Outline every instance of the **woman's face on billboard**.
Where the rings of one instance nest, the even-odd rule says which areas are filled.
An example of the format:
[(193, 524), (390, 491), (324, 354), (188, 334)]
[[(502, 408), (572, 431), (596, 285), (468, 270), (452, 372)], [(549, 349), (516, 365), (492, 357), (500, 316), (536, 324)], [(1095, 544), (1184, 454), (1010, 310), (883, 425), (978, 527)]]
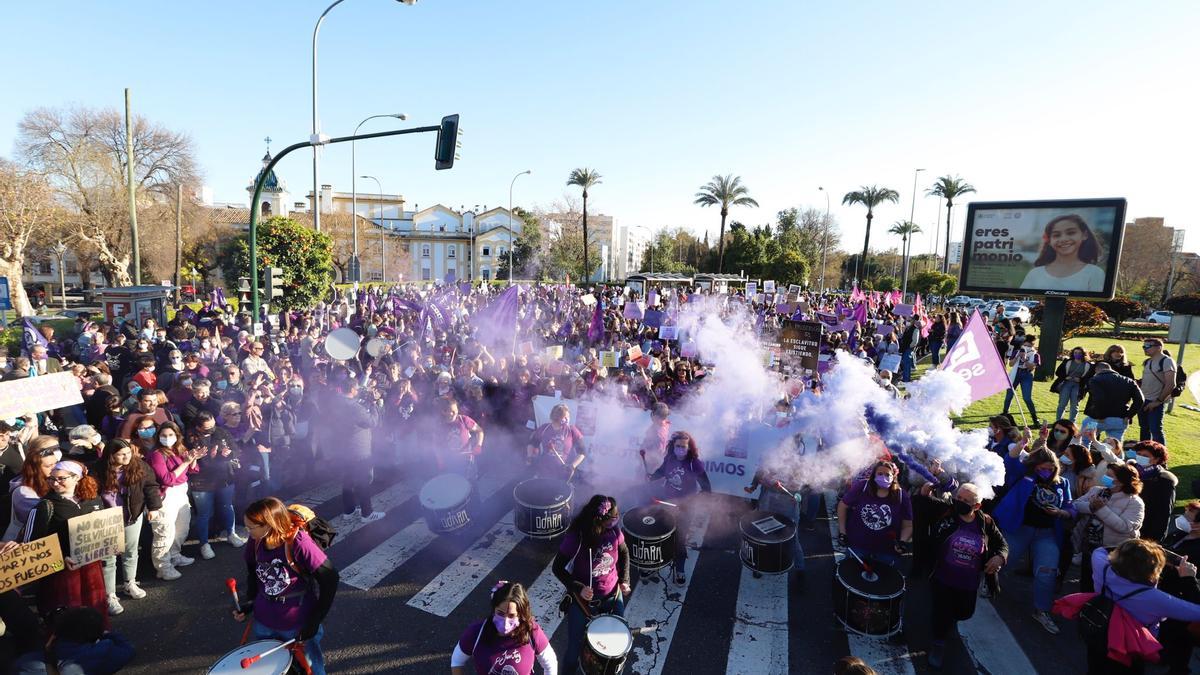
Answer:
[(1063, 221), (1056, 224), (1050, 234), (1050, 244), (1056, 253), (1056, 257), (1069, 259), (1078, 257), (1079, 250), (1088, 237), (1075, 222)]

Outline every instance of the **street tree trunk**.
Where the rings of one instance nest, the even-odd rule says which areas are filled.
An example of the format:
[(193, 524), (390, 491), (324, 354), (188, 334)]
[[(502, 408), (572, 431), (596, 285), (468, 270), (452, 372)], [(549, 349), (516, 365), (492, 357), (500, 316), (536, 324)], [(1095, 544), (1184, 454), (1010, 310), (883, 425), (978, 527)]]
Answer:
[(583, 199), (582, 212), (583, 248), (583, 281), (585, 285), (590, 281), (590, 273), (588, 243), (589, 239), (587, 217), (587, 204), (588, 194), (585, 189), (582, 195)]
[(12, 307), (18, 317), (33, 316), (34, 312), (22, 283), (22, 269), (21, 258), (11, 260), (0, 257), (0, 277), (7, 277)]
[(947, 237), (942, 272), (948, 274), (949, 270), (949, 257), (951, 242), (951, 213), (953, 204), (951, 199), (947, 198)]
[(723, 273), (724, 236), (725, 230), (726, 220), (728, 212), (727, 208), (722, 208), (718, 247), (718, 268), (717, 273), (719, 274)]
[(864, 246), (861, 258), (861, 265), (862, 271), (860, 277), (860, 281), (866, 280), (868, 273), (868, 256), (869, 242), (871, 230), (871, 225), (873, 217), (873, 212), (869, 209), (866, 218), (866, 230), (864, 240)]

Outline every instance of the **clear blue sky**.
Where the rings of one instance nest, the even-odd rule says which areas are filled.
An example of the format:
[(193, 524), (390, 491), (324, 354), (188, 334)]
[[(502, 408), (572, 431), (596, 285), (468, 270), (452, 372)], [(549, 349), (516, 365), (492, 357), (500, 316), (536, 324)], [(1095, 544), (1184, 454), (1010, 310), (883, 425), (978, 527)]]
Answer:
[[(841, 194), (866, 183), (900, 190), (902, 203), (878, 211), (872, 248), (895, 245), (885, 226), (908, 216), (914, 168), (924, 168), (919, 188), (941, 173), (959, 173), (978, 188), (978, 200), (1125, 196), (1132, 216), (1158, 215), (1192, 230), (1186, 249), (1200, 249), (1193, 206), (1198, 141), (1195, 65), (1200, 62), (1200, 4), (1192, 2), (930, 3), (671, 0), (544, 1), (422, 0), (412, 8), (389, 0), (347, 0), (326, 19), (321, 36), (320, 102), (323, 131), (344, 135), (371, 113), (406, 112), (414, 123), (434, 123), (445, 113), (461, 113), (465, 135), (462, 161), (451, 171), (432, 171), (432, 136), (359, 144), (358, 173), (379, 175), (386, 192), (402, 192), (412, 205), (506, 205), (509, 179), (527, 167), (535, 173), (517, 182), (516, 204), (545, 207), (562, 196), (570, 169), (589, 165), (605, 176), (593, 193), (592, 208), (628, 224), (716, 229), (720, 214), (691, 205), (696, 188), (717, 173), (739, 173), (763, 207), (735, 210), (730, 218), (760, 224), (786, 206), (825, 206), (818, 185), (829, 189), (847, 249), (862, 246), (863, 209), (839, 206)], [(10, 154), (19, 117), (37, 106), (121, 106), (123, 87), (132, 87), (136, 112), (192, 136), (207, 183), (219, 201), (243, 201), (270, 134), (275, 149), (307, 137), (310, 129), (310, 43), (313, 24), (330, 0), (278, 0), (187, 2), (29, 0), (0, 8), (0, 55), (6, 65), (0, 115), (0, 154)], [(309, 154), (296, 153), (279, 170), (297, 201), (312, 185)], [(349, 147), (326, 150), (321, 181), (349, 191)], [(939, 210), (934, 198), (920, 198), (916, 219), (929, 233)], [(915, 252), (927, 250), (932, 235), (918, 235)], [(377, 119), (363, 129), (382, 130), (387, 123)]]

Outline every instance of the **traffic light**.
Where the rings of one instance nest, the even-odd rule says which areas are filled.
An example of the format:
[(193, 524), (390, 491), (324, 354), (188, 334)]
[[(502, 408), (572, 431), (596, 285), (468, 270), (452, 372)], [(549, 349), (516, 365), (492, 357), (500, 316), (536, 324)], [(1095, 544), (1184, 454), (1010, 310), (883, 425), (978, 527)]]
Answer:
[(268, 267), (266, 270), (266, 296), (269, 302), (271, 298), (280, 297), (284, 296), (283, 285), (284, 281), (282, 269), (277, 267)]
[(461, 147), (461, 132), (459, 126), (459, 114), (443, 116), (437, 138), (435, 152), (435, 169), (440, 170), (452, 168), (455, 160), (459, 159), (458, 151)]

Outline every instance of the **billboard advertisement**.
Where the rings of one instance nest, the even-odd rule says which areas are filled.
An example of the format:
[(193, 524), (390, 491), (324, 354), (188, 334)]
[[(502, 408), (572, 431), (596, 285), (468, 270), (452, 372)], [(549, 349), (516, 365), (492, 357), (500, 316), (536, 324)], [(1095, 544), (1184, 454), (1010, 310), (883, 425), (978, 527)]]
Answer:
[(968, 292), (1003, 293), (1025, 295), (1056, 295), (1107, 299), (1113, 296), (1119, 259), (1126, 206), (1125, 199), (1082, 199), (1070, 200), (1003, 202), (972, 202), (968, 206), (959, 289)]

